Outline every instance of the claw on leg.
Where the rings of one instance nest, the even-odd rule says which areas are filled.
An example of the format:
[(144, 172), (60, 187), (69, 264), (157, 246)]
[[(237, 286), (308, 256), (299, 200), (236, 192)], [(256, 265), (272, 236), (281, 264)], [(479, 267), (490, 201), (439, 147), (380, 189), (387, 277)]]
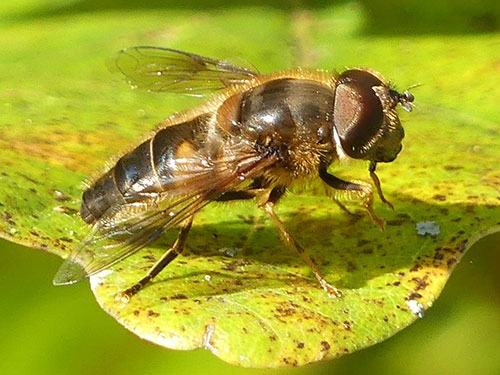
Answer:
[(342, 296), (342, 295), (341, 291), (332, 285), (327, 282), (323, 277), (322, 279), (318, 279), (319, 282), (321, 286), (327, 293), (329, 297), (333, 298), (337, 298)]
[(386, 223), (384, 219), (377, 216), (373, 209), (373, 208), (370, 204), (369, 206), (365, 206), (365, 208), (369, 214), (372, 220), (379, 228), (382, 233), (385, 229), (385, 227)]
[(385, 220), (376, 215), (376, 214), (373, 208), (373, 193), (371, 187), (367, 186), (363, 190), (362, 199), (364, 208), (366, 209), (372, 220), (379, 228), (382, 231), (386, 230), (385, 229)]
[(370, 186), (366, 184), (363, 188), (361, 195), (362, 202), (364, 207), (370, 216), (373, 222), (378, 226), (381, 231), (385, 231), (385, 220), (377, 216), (373, 208), (373, 192)]

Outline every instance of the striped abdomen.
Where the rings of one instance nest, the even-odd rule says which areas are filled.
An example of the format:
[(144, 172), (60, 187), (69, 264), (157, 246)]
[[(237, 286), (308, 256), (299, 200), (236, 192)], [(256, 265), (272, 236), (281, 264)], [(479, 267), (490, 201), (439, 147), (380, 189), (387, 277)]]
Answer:
[(169, 162), (175, 160), (179, 153), (193, 152), (201, 147), (203, 142), (200, 138), (203, 134), (204, 121), (200, 116), (190, 121), (167, 127), (159, 131), (151, 138), (141, 144), (133, 150), (121, 157), (115, 165), (95, 182), (84, 192), (80, 212), (82, 219), (87, 223), (91, 224), (100, 219), (109, 208), (128, 203), (141, 201), (155, 193), (161, 192), (164, 186), (172, 183), (174, 177)]

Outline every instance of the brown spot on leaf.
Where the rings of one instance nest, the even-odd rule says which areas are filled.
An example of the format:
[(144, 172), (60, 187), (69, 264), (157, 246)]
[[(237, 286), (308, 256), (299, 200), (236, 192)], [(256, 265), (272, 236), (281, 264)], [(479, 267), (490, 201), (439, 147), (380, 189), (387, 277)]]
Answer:
[(347, 271), (349, 272), (353, 272), (358, 268), (355, 265), (352, 261), (348, 261), (347, 264)]
[(359, 241), (358, 239), (357, 246), (358, 247), (362, 247), (362, 246), (370, 243), (370, 241), (365, 239), (360, 239)]
[(285, 364), (296, 367), (297, 365), (298, 367), (298, 361), (295, 359), (287, 357), (285, 357), (282, 359)]
[(413, 292), (415, 293), (410, 294), (410, 297), (409, 295), (408, 300), (415, 300), (423, 297), (422, 296), (420, 293)]
[(187, 299), (188, 297), (186, 295), (182, 294), (176, 294), (172, 296), (169, 298), (173, 300)]
[(416, 278), (412, 278), (412, 282), (413, 281), (417, 284), (415, 290), (416, 291), (420, 290), (424, 290), (428, 285), (428, 284), (424, 279), (415, 277)]
[(468, 241), (467, 240), (463, 240), (459, 245), (457, 249), (461, 252), (463, 253), (466, 250)]
[(415, 263), (413, 267), (410, 270), (410, 272), (415, 272), (419, 271), (422, 267), (422, 265), (421, 264), (417, 262), (418, 263)]
[(446, 196), (441, 194), (435, 194), (433, 197), (434, 200), (441, 201), (446, 201)]
[(347, 321), (344, 321), (343, 324), (345, 330), (347, 331), (351, 331), (351, 322)]
[(394, 226), (400, 226), (406, 221), (402, 219), (395, 219), (393, 220), (389, 220), (387, 221), (387, 225)]
[(331, 347), (329, 343), (326, 341), (321, 341), (321, 348), (322, 346), (321, 350), (324, 351), (329, 351)]
[(459, 170), (464, 168), (461, 166), (449, 165), (445, 165), (443, 168), (447, 171), (454, 171)]

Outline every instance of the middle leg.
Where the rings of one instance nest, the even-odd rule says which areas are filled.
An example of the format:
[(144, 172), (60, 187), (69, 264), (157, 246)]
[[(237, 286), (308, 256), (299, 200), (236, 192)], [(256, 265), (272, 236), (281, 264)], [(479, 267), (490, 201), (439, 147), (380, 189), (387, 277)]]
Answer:
[(341, 297), (341, 292), (332, 285), (328, 283), (313, 260), (300, 245), (291, 234), (277, 215), (274, 210), (274, 206), (285, 191), (285, 187), (276, 187), (271, 192), (266, 202), (261, 207), (271, 218), (273, 222), (276, 226), (283, 241), (289, 248), (297, 252), (305, 263), (309, 266), (322, 288), (327, 292), (330, 297)]

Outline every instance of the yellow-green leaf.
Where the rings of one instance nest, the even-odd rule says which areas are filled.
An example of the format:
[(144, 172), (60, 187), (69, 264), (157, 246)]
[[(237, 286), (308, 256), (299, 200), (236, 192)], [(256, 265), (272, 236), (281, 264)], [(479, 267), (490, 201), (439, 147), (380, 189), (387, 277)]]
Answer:
[[(114, 295), (138, 280), (170, 244), (175, 233), (169, 233), (161, 240), (91, 280), (92, 289), (102, 307), (118, 321), (139, 336), (170, 348), (185, 349), (205, 347), (228, 362), (253, 367), (300, 365), (349, 353), (385, 339), (419, 318), (437, 297), (454, 267), (474, 240), (500, 227), (500, 138), (498, 106), (500, 67), (497, 32), (465, 35), (375, 33), (366, 21), (366, 8), (350, 4), (306, 11), (265, 8), (234, 8), (198, 11), (159, 9), (154, 11), (77, 13), (70, 16), (44, 15), (1, 24), (0, 116), (0, 235), (15, 242), (44, 249), (66, 257), (88, 230), (77, 215), (84, 180), (116, 153), (122, 151), (171, 112), (199, 104), (196, 100), (132, 91), (105, 71), (104, 60), (119, 48), (142, 44), (166, 46), (220, 58), (233, 57), (246, 59), (265, 72), (287, 68), (294, 62), (325, 69), (341, 69), (345, 66), (368, 66), (380, 71), (403, 88), (419, 82), (424, 84), (415, 90), (417, 110), (403, 116), (406, 133), (404, 149), (396, 161), (379, 167), (384, 190), (396, 207), (395, 213), (377, 202), (376, 211), (387, 220), (387, 228), (382, 234), (367, 217), (353, 218), (344, 214), (326, 197), (309, 191), (288, 195), (276, 210), (317, 263), (328, 280), (342, 289), (343, 298), (329, 298), (300, 259), (283, 246), (271, 224), (252, 203), (213, 205), (197, 216), (185, 253), (126, 305), (115, 300)], [(355, 165), (335, 169), (345, 177), (367, 178), (366, 165)]]

